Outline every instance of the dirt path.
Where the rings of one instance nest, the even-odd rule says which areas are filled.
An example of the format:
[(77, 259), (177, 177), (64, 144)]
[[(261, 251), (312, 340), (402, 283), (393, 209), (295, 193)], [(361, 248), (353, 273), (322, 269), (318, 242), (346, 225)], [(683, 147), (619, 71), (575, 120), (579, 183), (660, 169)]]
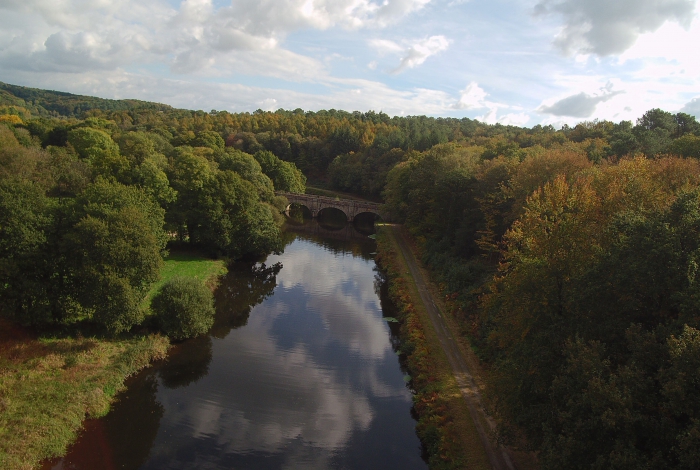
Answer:
[(457, 383), (468, 408), (492, 467), (495, 470), (516, 470), (513, 462), (505, 449), (488, 437), (495, 429), (495, 422), (488, 416), (483, 406), (479, 389), (457, 342), (453, 337), (447, 325), (433, 299), (421, 270), (400, 226), (393, 226), (387, 225), (393, 232), (415, 282), (422, 301), (426, 308), (439, 340), (451, 366)]

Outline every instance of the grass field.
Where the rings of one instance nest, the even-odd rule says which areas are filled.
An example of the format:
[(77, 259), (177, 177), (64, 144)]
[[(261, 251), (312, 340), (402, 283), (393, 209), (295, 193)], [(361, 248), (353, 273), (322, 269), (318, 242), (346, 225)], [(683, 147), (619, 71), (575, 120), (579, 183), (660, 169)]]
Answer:
[(151, 300), (163, 284), (174, 277), (178, 276), (183, 277), (196, 278), (204, 281), (212, 289), (216, 287), (216, 282), (218, 277), (226, 273), (226, 266), (224, 260), (214, 260), (192, 252), (171, 252), (169, 256), (164, 260), (164, 265), (161, 271), (161, 279), (152, 286), (144, 302), (148, 306)]

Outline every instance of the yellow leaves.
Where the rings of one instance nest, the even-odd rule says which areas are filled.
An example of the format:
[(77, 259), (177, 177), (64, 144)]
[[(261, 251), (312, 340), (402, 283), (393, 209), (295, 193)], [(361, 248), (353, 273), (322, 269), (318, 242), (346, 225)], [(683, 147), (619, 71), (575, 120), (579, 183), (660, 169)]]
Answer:
[(544, 259), (549, 263), (566, 258), (584, 263), (596, 245), (609, 243), (602, 238), (607, 226), (614, 216), (622, 211), (629, 211), (642, 213), (664, 209), (674, 201), (678, 191), (697, 186), (700, 182), (700, 162), (673, 158), (654, 160), (639, 157), (623, 160), (618, 163), (583, 169), (572, 175), (560, 174), (527, 197), (522, 215), (506, 234), (508, 253), (506, 257), (509, 261), (531, 259)]
[(619, 211), (645, 211), (667, 207), (673, 200), (673, 188), (665, 187), (663, 180), (657, 177), (661, 168), (657, 161), (639, 157), (635, 158), (622, 160), (616, 165), (608, 165), (597, 168), (596, 171), (591, 172), (595, 189), (602, 199), (601, 211), (607, 220)]
[(509, 183), (514, 197), (521, 201), (548, 182), (553, 181), (555, 177), (562, 175), (569, 178), (582, 170), (593, 166), (584, 152), (567, 149), (551, 149), (541, 152), (534, 152), (519, 165), (514, 175)]
[(599, 238), (600, 228), (596, 222), (598, 218), (600, 199), (591, 186), (591, 179), (584, 177), (576, 179), (572, 184), (568, 183), (564, 175), (560, 175), (552, 182), (537, 190), (527, 199), (524, 215), (516, 222), (506, 235), (508, 247), (508, 256), (509, 260), (541, 259), (548, 263), (563, 262), (568, 258), (579, 258), (586, 255)]
[(4, 114), (6, 115), (0, 115), (0, 123), (12, 124), (13, 125), (23, 124), (23, 121), (20, 116), (8, 114)]

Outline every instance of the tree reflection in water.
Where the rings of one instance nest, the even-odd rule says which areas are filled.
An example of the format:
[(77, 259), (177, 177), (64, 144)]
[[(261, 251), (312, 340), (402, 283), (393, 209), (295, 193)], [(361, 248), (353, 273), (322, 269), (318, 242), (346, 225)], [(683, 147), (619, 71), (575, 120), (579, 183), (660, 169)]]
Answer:
[(277, 284), (276, 277), (282, 268), (282, 264), (278, 263), (268, 266), (264, 263), (249, 263), (239, 262), (229, 266), (229, 271), (227, 275), (220, 279), (220, 283), (215, 295), (216, 316), (214, 325), (210, 331), (210, 335), (216, 338), (225, 338), (231, 330), (246, 325), (252, 307), (260, 303), (272, 294)]
[(211, 338), (207, 335), (203, 335), (185, 342), (173, 348), (170, 352), (166, 361), (157, 368), (159, 377), (164, 386), (171, 389), (183, 387), (194, 383), (203, 377), (207, 375), (212, 357), (212, 343)]

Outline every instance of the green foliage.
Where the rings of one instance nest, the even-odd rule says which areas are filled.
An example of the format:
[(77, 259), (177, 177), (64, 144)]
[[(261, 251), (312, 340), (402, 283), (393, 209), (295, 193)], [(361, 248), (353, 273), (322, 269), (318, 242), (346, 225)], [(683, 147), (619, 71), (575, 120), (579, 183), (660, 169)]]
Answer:
[(121, 154), (129, 157), (133, 164), (140, 165), (146, 160), (154, 156), (157, 152), (155, 142), (151, 134), (141, 131), (133, 131), (122, 134), (117, 141)]
[(217, 132), (211, 131), (205, 131), (198, 133), (196, 137), (190, 144), (196, 147), (206, 147), (211, 149), (215, 151), (223, 151), (225, 146), (225, 142), (221, 136)]
[(50, 204), (39, 186), (29, 181), (14, 179), (0, 179), (0, 304), (0, 312), (27, 322), (33, 321), (44, 312), (39, 307), (42, 292), (41, 271), (44, 263), (41, 256), (47, 244), (46, 231), (51, 222)]
[(99, 181), (87, 189), (77, 201), (76, 216), (77, 221), (68, 231), (59, 245), (65, 254), (70, 283), (76, 287), (75, 298), (82, 306), (90, 311), (95, 321), (115, 333), (127, 330), (142, 320), (143, 314), (140, 305), (151, 284), (157, 280), (162, 262), (161, 254), (164, 249), (167, 238), (162, 228), (164, 211), (145, 194), (137, 189), (103, 181)]
[(273, 201), (275, 188), (271, 179), (263, 173), (261, 166), (253, 156), (242, 151), (229, 148), (226, 152), (220, 156), (218, 161), (220, 169), (232, 171), (236, 173), (246, 180), (254, 184), (257, 189), (261, 200), (268, 202)]
[(79, 127), (68, 131), (68, 143), (71, 144), (79, 156), (89, 162), (95, 175), (110, 179), (114, 179), (121, 182), (128, 182), (130, 178), (131, 165), (128, 158), (120, 154), (118, 145), (114, 142), (109, 134), (103, 131), (89, 127)]
[(306, 178), (296, 167), (293, 163), (283, 161), (276, 157), (272, 152), (266, 151), (260, 151), (255, 153), (254, 158), (259, 164), (264, 174), (268, 176), (273, 183), (275, 190), (297, 193), (305, 193)]
[(191, 241), (209, 249), (214, 249), (234, 258), (249, 254), (259, 255), (271, 251), (277, 251), (281, 248), (278, 229), (273, 220), (269, 207), (260, 203), (255, 187), (249, 182), (244, 180), (237, 174), (231, 171), (223, 171), (216, 174), (203, 190), (202, 196), (189, 224)]
[(151, 308), (156, 316), (161, 329), (172, 339), (180, 340), (204, 334), (211, 328), (214, 322), (214, 315), (213, 296), (210, 290), (200, 280), (181, 277), (176, 277), (165, 283), (152, 300)]
[(167, 176), (155, 158), (147, 157), (138, 167), (134, 169), (134, 181), (148, 194), (155, 200), (159, 202), (162, 207), (165, 207), (176, 200), (177, 192), (171, 187)]
[(68, 141), (73, 147), (81, 158), (88, 159), (100, 158), (106, 156), (114, 156), (119, 154), (119, 148), (107, 132), (89, 127), (79, 127), (68, 131)]
[(687, 158), (695, 158), (700, 159), (700, 137), (690, 134), (686, 134), (673, 141), (669, 148), (669, 153)]

